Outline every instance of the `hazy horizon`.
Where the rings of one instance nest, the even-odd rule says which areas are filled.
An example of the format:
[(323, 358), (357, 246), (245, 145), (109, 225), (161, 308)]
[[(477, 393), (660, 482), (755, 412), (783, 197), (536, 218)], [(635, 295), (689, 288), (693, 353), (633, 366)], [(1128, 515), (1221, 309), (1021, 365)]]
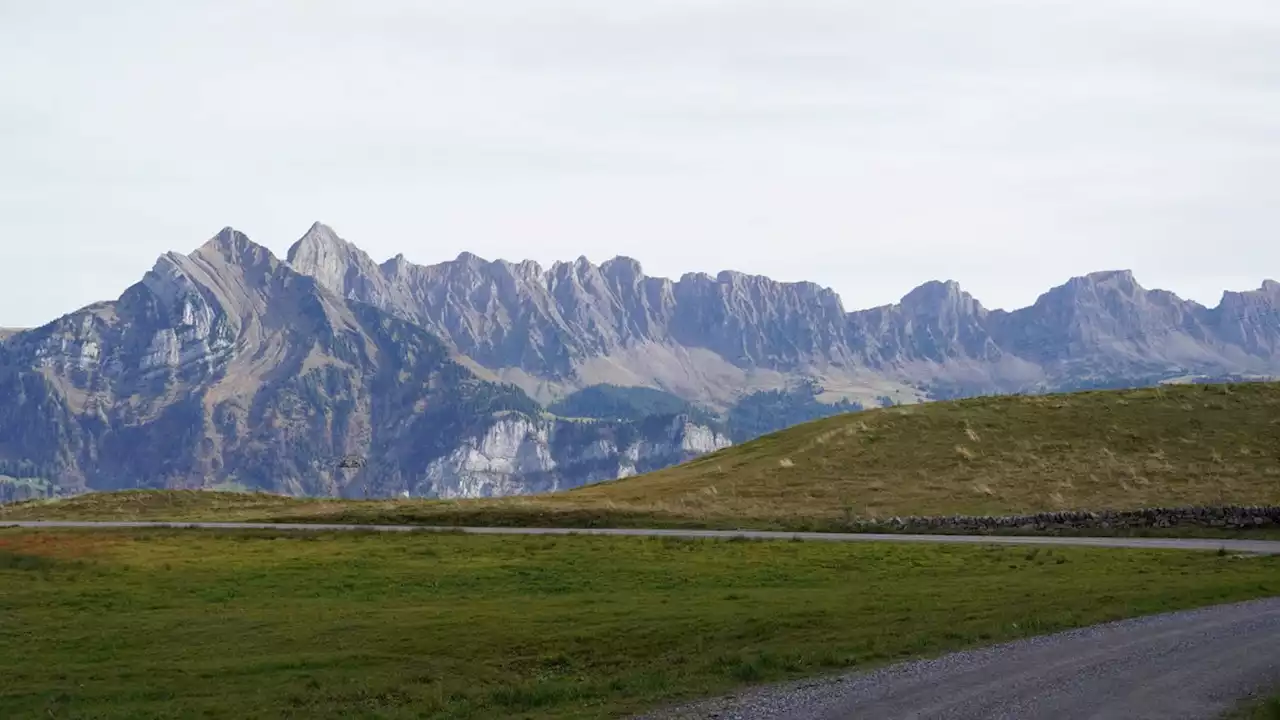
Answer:
[(125, 7), (69, 0), (36, 3), (0, 2), (0, 62), (19, 71), (0, 76), (0, 327), (34, 327), (95, 301), (114, 299), (167, 251), (189, 252), (225, 225), (235, 227), (280, 256), (317, 219), (380, 261), (401, 254), (421, 265), (451, 260), (464, 250), (487, 259), (558, 261), (633, 256), (654, 277), (731, 270), (832, 287), (850, 310), (889, 304), (927, 280), (954, 280), (989, 308), (1024, 308), (1050, 287), (1089, 272), (1130, 268), (1144, 287), (1166, 289), (1212, 308), (1225, 290), (1249, 290), (1280, 274), (1280, 201), (1280, 6), (1265, 1), (1086, 0), (1025, 6), (1003, 0), (879, 4), (800, 0), (782, 7), (756, 0), (661, 0), (624, 8), (561, 0), (308, 2), (130, 3)]

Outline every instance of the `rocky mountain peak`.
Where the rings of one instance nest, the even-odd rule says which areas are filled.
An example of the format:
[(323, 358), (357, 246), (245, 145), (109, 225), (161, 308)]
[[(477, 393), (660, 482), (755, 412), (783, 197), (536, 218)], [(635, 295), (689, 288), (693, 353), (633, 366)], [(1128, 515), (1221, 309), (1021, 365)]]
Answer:
[[(611, 292), (618, 298), (619, 302), (624, 308), (637, 305), (647, 306), (654, 302), (661, 304), (661, 300), (656, 297), (650, 298), (644, 287), (647, 283), (647, 279), (639, 262), (629, 257), (618, 256), (604, 262), (599, 269), (600, 274), (611, 288)], [(654, 287), (660, 296), (662, 292), (660, 288)]]
[(978, 301), (968, 293), (963, 291), (957, 281), (929, 281), (914, 289), (902, 298), (900, 305), (903, 311), (910, 315), (927, 315), (931, 316), (950, 315), (982, 315), (987, 312)]
[(1223, 356), (1212, 326), (1212, 313), (1204, 307), (1164, 290), (1145, 290), (1128, 270), (1094, 273), (1073, 279), (1041, 296), (1033, 306), (1016, 311), (1001, 319), (998, 341), (1019, 356), (1050, 368), (1052, 372), (1096, 376), (1114, 376), (1124, 373), (1158, 375), (1172, 368), (1184, 368), (1191, 372), (1202, 372), (1229, 364)]
[[(252, 304), (281, 265), (269, 249), (252, 241), (242, 233), (228, 226), (187, 256), (173, 252), (163, 254), (135, 288), (144, 288), (154, 297), (159, 310), (187, 324), (196, 316), (211, 318), (219, 305), (233, 316), (244, 314), (247, 304)], [(135, 289), (131, 288), (120, 300), (124, 299)]]
[(343, 239), (331, 227), (315, 221), (310, 227), (288, 251), (287, 260), (291, 265), (303, 265), (320, 257), (330, 257), (349, 258), (365, 254), (361, 250)]
[(572, 262), (558, 261), (552, 264), (549, 274), (552, 278), (557, 278), (563, 280), (567, 280), (571, 278), (581, 278), (589, 274), (596, 269), (585, 256), (580, 256)]
[(231, 226), (225, 226), (213, 236), (193, 252), (200, 253), (203, 251), (222, 252), (229, 248), (244, 244), (249, 239), (245, 235)]
[(1081, 279), (1093, 284), (1108, 284), (1127, 285), (1136, 284), (1136, 280), (1132, 271), (1128, 269), (1117, 269), (1113, 270), (1097, 271), (1086, 274)]
[(365, 252), (343, 239), (331, 228), (317, 221), (308, 230), (287, 252), (287, 263), (298, 272), (313, 278), (322, 286), (344, 297), (348, 295), (347, 285), (352, 276), (380, 276), (377, 265)]
[(624, 256), (617, 256), (604, 262), (600, 267), (601, 272), (608, 277), (629, 282), (644, 278), (644, 274), (641, 264), (638, 260)]
[(1132, 314), (1139, 305), (1146, 306), (1147, 291), (1138, 284), (1131, 271), (1125, 270), (1097, 272), (1071, 278), (1066, 282), (1043, 293), (1031, 307), (1014, 311), (1013, 315), (1027, 317), (1039, 315), (1044, 317), (1044, 321), (1063, 331), (1068, 331), (1070, 327), (1097, 317)]
[(401, 253), (388, 260), (379, 266), (384, 275), (393, 276), (403, 275), (411, 265), (405, 256)]
[(929, 281), (908, 292), (898, 304), (851, 313), (849, 322), (851, 346), (862, 356), (862, 361), (875, 367), (886, 368), (924, 362), (940, 366), (952, 362), (962, 363), (974, 359), (989, 363), (998, 359), (1002, 353), (991, 338), (987, 311), (955, 281)]
[(1060, 288), (1072, 295), (1083, 293), (1118, 293), (1128, 296), (1134, 296), (1144, 293), (1145, 289), (1138, 283), (1131, 270), (1110, 270), (1090, 273), (1082, 276), (1072, 278)]
[(454, 262), (458, 264), (476, 268), (489, 264), (484, 259), (468, 251), (463, 251), (455, 258)]
[(530, 278), (541, 277), (544, 272), (542, 267), (535, 261), (526, 259), (518, 263), (517, 266), (520, 270), (521, 274)]
[(1269, 304), (1280, 300), (1280, 284), (1273, 280), (1268, 279), (1263, 281), (1258, 289), (1246, 291), (1234, 291), (1228, 290), (1224, 291), (1220, 302), (1219, 309), (1251, 303), (1260, 303)]
[(189, 255), (191, 259), (202, 259), (207, 261), (228, 262), (235, 264), (256, 265), (274, 258), (268, 249), (252, 241), (243, 233), (229, 226), (224, 228)]
[(1268, 279), (1263, 281), (1259, 289), (1241, 292), (1225, 291), (1219, 306), (1209, 313), (1213, 320), (1217, 334), (1230, 342), (1243, 348), (1251, 355), (1270, 359), (1280, 352), (1280, 283)]

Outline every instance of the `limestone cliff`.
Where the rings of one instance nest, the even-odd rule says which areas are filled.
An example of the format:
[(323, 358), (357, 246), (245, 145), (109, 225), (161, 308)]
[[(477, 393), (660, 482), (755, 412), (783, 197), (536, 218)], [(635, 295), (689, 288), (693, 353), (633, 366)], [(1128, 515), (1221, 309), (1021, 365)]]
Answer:
[(641, 423), (581, 422), (511, 416), (495, 422), (483, 435), (469, 439), (448, 455), (431, 463), (421, 482), (405, 491), (407, 495), (433, 497), (487, 497), (554, 491), (591, 483), (621, 478), (677, 464), (729, 446), (729, 438), (713, 429), (692, 423), (682, 415)]

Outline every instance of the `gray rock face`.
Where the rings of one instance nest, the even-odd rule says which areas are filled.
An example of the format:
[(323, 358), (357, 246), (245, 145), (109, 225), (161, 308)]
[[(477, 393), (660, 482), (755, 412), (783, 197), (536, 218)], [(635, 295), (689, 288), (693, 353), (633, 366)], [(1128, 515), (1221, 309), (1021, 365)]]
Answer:
[(969, 294), (962, 291), (956, 282), (935, 282), (920, 286), (904, 297), (900, 304), (876, 308), (851, 314), (849, 318), (849, 336), (857, 354), (864, 362), (879, 368), (888, 368), (920, 361), (942, 364), (952, 360), (969, 359), (984, 362), (998, 362), (1004, 353), (991, 336), (987, 310)]
[(1126, 365), (1164, 366), (1194, 370), (1210, 369), (1226, 364), (1217, 347), (1222, 344), (1207, 326), (1208, 310), (1165, 291), (1148, 291), (1139, 286), (1129, 271), (1097, 273), (1075, 279), (1042, 295), (1032, 307), (997, 316), (994, 328), (1001, 344), (1019, 356), (1049, 368), (1068, 368), (1079, 364), (1092, 365), (1091, 371), (1123, 372)]
[[(937, 396), (1063, 389), (1102, 384), (1142, 383), (1185, 375), (1280, 374), (1280, 284), (1268, 280), (1256, 292), (1227, 292), (1218, 308), (1209, 309), (1165, 291), (1143, 289), (1128, 271), (1101, 272), (1073, 279), (1041, 296), (1034, 305), (1011, 312), (989, 311), (954, 282), (929, 282), (910, 292), (899, 304), (847, 313), (835, 293), (809, 283), (784, 283), (728, 271), (715, 276), (688, 274), (676, 281), (646, 277), (637, 261), (618, 257), (597, 267), (582, 258), (544, 270), (534, 263), (487, 262), (469, 254), (434, 266), (416, 266), (399, 257), (380, 266), (326, 228), (317, 225), (290, 250), (289, 263), (341, 295), (369, 303), (428, 328), (462, 354), (493, 370), (514, 368), (543, 381), (574, 383), (576, 376), (606, 360), (613, 367), (692, 400), (724, 396), (716, 377), (699, 376), (697, 364), (715, 361), (746, 371), (764, 369), (795, 378), (812, 374), (866, 378), (868, 372), (887, 381), (932, 388)], [(681, 368), (680, 385), (652, 372), (656, 356), (634, 350), (654, 346), (704, 353)]]
[[(440, 340), (421, 328), (363, 303), (341, 298), (228, 227), (191, 255), (168, 254), (116, 301), (94, 305), (39, 328), (9, 337), (0, 347), (0, 474), (3, 500), (46, 493), (130, 488), (235, 486), (304, 495), (462, 497), (565, 488), (673, 464), (727, 444), (722, 437), (675, 417), (662, 423), (572, 423), (551, 419), (520, 389), (477, 379)], [(315, 267), (340, 271), (353, 256), (316, 255)], [(351, 456), (365, 460), (354, 464), (340, 461)]]
[(1221, 340), (1227, 350), (1233, 353), (1241, 353), (1246, 359), (1261, 358), (1274, 358), (1280, 355), (1280, 283), (1267, 279), (1258, 290), (1243, 292), (1225, 292), (1219, 306), (1207, 314), (1207, 324), (1215, 336)]
[(677, 464), (731, 445), (726, 436), (710, 428), (694, 424), (683, 416), (672, 417), (666, 422), (639, 429), (604, 423), (586, 426), (575, 422), (511, 416), (496, 421), (483, 435), (468, 439), (451, 453), (431, 463), (420, 483), (406, 491), (406, 495), (449, 498), (502, 496), (556, 491), (576, 486), (627, 477)]
[(689, 273), (678, 281), (645, 277), (637, 261), (619, 256), (598, 267), (581, 258), (544, 269), (534, 262), (485, 261), (465, 253), (453, 261), (430, 266), (416, 266), (399, 257), (380, 265), (323, 226), (314, 226), (288, 253), (289, 264), (342, 296), (359, 300), (420, 324), (481, 365), (491, 368), (519, 368), (534, 376), (555, 379), (571, 378), (582, 363), (596, 357), (621, 355), (625, 349), (650, 344), (705, 348), (740, 366), (786, 370), (797, 368), (814, 359), (837, 364), (848, 362), (845, 313), (836, 294), (810, 283), (779, 283), (763, 277), (724, 272), (715, 278)]

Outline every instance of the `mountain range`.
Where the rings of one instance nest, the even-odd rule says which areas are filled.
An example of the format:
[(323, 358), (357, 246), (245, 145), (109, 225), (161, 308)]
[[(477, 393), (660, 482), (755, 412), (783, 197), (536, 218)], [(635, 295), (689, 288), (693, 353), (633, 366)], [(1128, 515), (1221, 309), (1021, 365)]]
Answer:
[[(486, 261), (470, 254), (425, 267), (399, 257), (380, 263), (318, 222), (281, 259), (229, 227), (189, 255), (169, 253), (115, 301), (95, 304), (33, 330), (0, 332), (0, 499), (135, 487), (232, 487), (311, 495), (465, 497), (560, 489), (660, 468), (805, 419), (867, 406), (984, 394), (1127, 386), (1199, 378), (1280, 375), (1280, 284), (1267, 280), (1256, 290), (1226, 293), (1214, 309), (1139, 285), (1129, 271), (1101, 272), (1071, 279), (1018, 311), (988, 310), (953, 282), (927, 282), (895, 304), (850, 313), (831, 289), (728, 271), (670, 279), (645, 276), (638, 261), (620, 257), (595, 265), (582, 258), (544, 268), (533, 262)], [(547, 407), (573, 408), (574, 418), (548, 412)]]
[(896, 392), (906, 400), (999, 392), (1031, 392), (1100, 384), (1137, 384), (1183, 375), (1272, 374), (1280, 367), (1280, 284), (1267, 280), (1256, 291), (1226, 292), (1217, 308), (1208, 308), (1165, 291), (1142, 289), (1130, 271), (1099, 272), (1076, 278), (1043, 294), (1032, 306), (1010, 312), (987, 309), (953, 282), (928, 282), (907, 294), (898, 304), (848, 313), (836, 293), (811, 283), (786, 283), (730, 271), (686, 274), (676, 281), (645, 276), (638, 261), (620, 256), (595, 266), (584, 258), (543, 268), (533, 262), (485, 261), (466, 252), (453, 261), (429, 266), (413, 265), (400, 256), (381, 264), (318, 223), (288, 251), (288, 264), (339, 295), (362, 301), (427, 329), (497, 377), (512, 382), (542, 401), (594, 384), (650, 385), (717, 408), (732, 404), (744, 390), (775, 389), (798, 376), (819, 378), (831, 392), (867, 402)]

